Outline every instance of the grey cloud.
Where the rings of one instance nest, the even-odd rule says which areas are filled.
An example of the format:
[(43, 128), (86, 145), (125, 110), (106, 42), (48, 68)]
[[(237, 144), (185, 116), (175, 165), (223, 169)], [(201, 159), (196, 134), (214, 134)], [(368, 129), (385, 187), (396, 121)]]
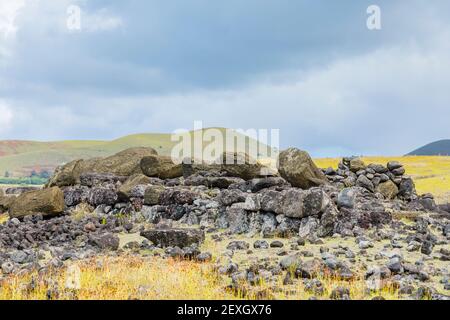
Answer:
[[(250, 81), (262, 74), (295, 68), (308, 68), (325, 63), (338, 55), (364, 52), (380, 43), (380, 37), (369, 37), (365, 25), (365, 15), (366, 1), (352, 1), (344, 4), (326, 1), (316, 1), (312, 6), (311, 1), (263, 1), (257, 0), (243, 1), (145, 1), (123, 2), (103, 1), (99, 3), (91, 1), (81, 2), (83, 12), (96, 12), (104, 6), (110, 14), (120, 16), (124, 23), (123, 28), (108, 32), (92, 33), (88, 32), (70, 33), (65, 30), (66, 8), (70, 1), (54, 2), (48, 5), (48, 0), (31, 9), (25, 8), (19, 19), (21, 25), (12, 65), (3, 72), (18, 82), (38, 81), (63, 90), (74, 90), (88, 87), (101, 93), (120, 92), (124, 94), (160, 93), (189, 90), (193, 88), (222, 88), (226, 86), (237, 86)], [(47, 7), (52, 15), (45, 17), (46, 22), (39, 26), (41, 15), (45, 14)]]
[[(307, 149), (317, 156), (344, 154), (401, 154), (429, 141), (450, 136), (448, 125), (450, 96), (446, 86), (450, 81), (450, 57), (445, 43), (450, 33), (448, 15), (450, 4), (445, 1), (377, 1), (382, 8), (383, 30), (371, 33), (365, 28), (366, 8), (372, 1), (331, 2), (327, 1), (145, 1), (121, 2), (104, 0), (79, 2), (86, 13), (103, 11), (124, 21), (120, 28), (98, 32), (68, 33), (64, 28), (65, 7), (69, 2), (45, 2), (47, 10), (28, 8), (19, 17), (19, 31), (13, 48), (14, 54), (0, 70), (0, 100), (12, 113), (8, 128), (0, 132), (5, 138), (52, 139), (87, 138), (114, 138), (128, 133), (170, 131), (179, 128), (190, 128), (195, 120), (204, 120), (205, 126), (280, 128), (282, 146), (295, 145)], [(36, 21), (34, 17), (43, 15), (44, 11), (52, 13), (45, 21)]]

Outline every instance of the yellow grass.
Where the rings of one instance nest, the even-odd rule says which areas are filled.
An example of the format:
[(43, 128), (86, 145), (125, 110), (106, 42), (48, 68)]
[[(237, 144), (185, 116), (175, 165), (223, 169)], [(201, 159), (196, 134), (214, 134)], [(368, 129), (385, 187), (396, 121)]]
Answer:
[[(388, 299), (398, 299), (398, 292), (392, 285), (386, 284), (381, 290), (366, 294), (366, 281), (360, 276), (351, 281), (345, 281), (329, 276), (320, 277), (324, 288), (323, 294), (317, 294), (306, 291), (302, 280), (298, 281), (293, 285), (283, 286), (282, 281), (285, 273), (273, 283), (262, 282), (254, 287), (247, 286), (245, 290), (248, 294), (243, 295), (242, 291), (234, 292), (227, 289), (226, 277), (219, 276), (214, 270), (212, 263), (202, 264), (186, 261), (179, 261), (156, 257), (146, 258), (134, 256), (112, 258), (103, 257), (82, 262), (73, 263), (70, 268), (63, 270), (51, 270), (46, 273), (33, 273), (10, 276), (3, 280), (0, 287), (0, 300), (43, 300), (47, 299), (70, 300), (127, 300), (131, 299), (146, 300), (225, 300), (252, 299), (277, 299), (306, 300), (313, 296), (322, 299), (327, 299), (335, 287), (340, 286), (348, 288), (352, 299), (370, 299), (375, 296), (382, 296)], [(282, 290), (273, 290), (280, 287)]]
[[(133, 256), (116, 258), (101, 258), (79, 263), (65, 271), (50, 271), (46, 274), (33, 273), (24, 275), (11, 276), (4, 281), (0, 287), (0, 300), (22, 300), (26, 299), (37, 300), (48, 299), (48, 293), (51, 292), (51, 298), (63, 300), (69, 299), (92, 300), (117, 300), (138, 299), (142, 300), (203, 299), (209, 300), (230, 299), (236, 298), (226, 290), (220, 279), (212, 272), (210, 265), (183, 261), (177, 261), (155, 257), (149, 259)], [(76, 286), (70, 286), (73, 282)]]
[[(256, 287), (244, 284), (238, 292), (233, 292), (227, 288), (231, 282), (229, 276), (220, 276), (217, 272), (216, 262), (220, 261), (219, 265), (225, 264), (228, 259), (223, 256), (224, 251), (230, 240), (215, 242), (208, 236), (201, 250), (213, 252), (213, 262), (201, 264), (196, 262), (164, 259), (159, 256), (161, 250), (151, 251), (142, 251), (138, 254), (126, 254), (116, 257), (100, 256), (87, 261), (67, 262), (67, 268), (40, 273), (34, 272), (27, 274), (5, 275), (0, 283), (0, 300), (33, 300), (54, 299), (65, 300), (69, 299), (90, 300), (125, 300), (129, 299), (150, 300), (169, 300), (176, 299), (189, 300), (198, 299), (203, 300), (270, 299), (306, 300), (314, 296), (319, 299), (329, 299), (331, 293), (337, 286), (349, 288), (351, 299), (367, 300), (379, 295), (389, 300), (400, 299), (397, 288), (389, 281), (384, 282), (380, 290), (368, 293), (364, 273), (365, 268), (359, 268), (353, 280), (346, 281), (327, 274), (317, 276), (323, 285), (324, 291), (320, 294), (306, 290), (303, 280), (299, 279), (290, 285), (282, 285), (286, 272), (283, 272), (273, 280), (260, 282)], [(244, 250), (235, 252), (233, 261), (239, 263), (241, 272), (257, 261), (271, 261), (272, 266), (278, 262), (277, 249), (255, 250), (250, 254)], [(354, 249), (355, 243), (349, 239), (325, 239), (327, 246), (338, 243)], [(320, 255), (320, 246), (309, 245), (304, 248), (313, 252), (316, 257)], [(370, 249), (371, 255), (380, 250), (388, 242), (383, 242)], [(233, 240), (241, 239), (251, 243), (255, 239), (236, 235)], [(408, 253), (408, 261), (416, 261), (420, 256), (411, 256), (419, 253)], [(283, 242), (287, 248), (290, 239), (276, 239)], [(358, 258), (358, 264), (363, 262), (363, 258)], [(436, 262), (435, 267), (443, 267)], [(135, 240), (131, 236), (128, 241)]]
[[(69, 262), (64, 269), (50, 270), (44, 273), (33, 272), (5, 276), (0, 283), (0, 300), (43, 300), (47, 299), (70, 300), (126, 300), (130, 299), (149, 300), (192, 300), (196, 299), (203, 300), (279, 299), (298, 300), (306, 300), (314, 296), (319, 299), (328, 299), (333, 289), (339, 286), (350, 289), (350, 298), (362, 300), (370, 299), (376, 296), (382, 296), (386, 299), (399, 299), (398, 290), (390, 283), (384, 284), (381, 290), (367, 293), (363, 273), (356, 275), (353, 281), (345, 281), (329, 275), (324, 275), (317, 277), (323, 283), (324, 293), (318, 294), (306, 290), (302, 279), (298, 280), (292, 285), (283, 286), (284, 272), (273, 281), (269, 282), (262, 281), (256, 286), (243, 285), (244, 290), (232, 291), (226, 287), (231, 283), (229, 276), (220, 276), (216, 271), (215, 262), (201, 264), (196, 262), (168, 259), (164, 259), (156, 255), (143, 256), (130, 254), (117, 257), (110, 257), (102, 256), (85, 261)], [(221, 252), (228, 241), (217, 244), (208, 237), (202, 249), (213, 252), (215, 261), (220, 256)], [(236, 262), (245, 259), (245, 252), (240, 252), (236, 257)], [(248, 263), (242, 261), (240, 270), (244, 270), (248, 267)]]
[(6, 213), (2, 214), (0, 214), (0, 224), (2, 224), (7, 221), (9, 220), (9, 215)]
[[(323, 293), (317, 293), (306, 290), (303, 280), (296, 281), (294, 285), (283, 286), (281, 280), (278, 284), (278, 287), (283, 289), (279, 292), (275, 293), (274, 298), (276, 299), (289, 300), (307, 300), (313, 297), (320, 299), (329, 299), (333, 290), (338, 287), (347, 288), (350, 293), (350, 298), (353, 300), (370, 300), (375, 297), (380, 296), (388, 300), (398, 300), (399, 298), (398, 290), (391, 282), (387, 282), (382, 286), (380, 290), (375, 290), (371, 292), (367, 292), (367, 283), (361, 274), (354, 279), (350, 281), (339, 279), (338, 277), (328, 276), (319, 276), (315, 279), (320, 280), (324, 289)], [(271, 287), (262, 282), (261, 287), (264, 288)]]
[[(446, 156), (407, 156), (405, 157), (364, 157), (362, 158), (366, 164), (375, 163), (386, 165), (387, 161), (398, 161), (403, 164), (406, 170), (406, 174), (412, 176), (415, 182), (417, 191), (419, 194), (428, 193), (435, 195), (437, 202), (443, 203), (446, 202), (450, 202), (450, 157)], [(340, 160), (339, 158), (323, 158), (314, 160), (317, 166), (321, 168), (331, 167), (336, 168)]]

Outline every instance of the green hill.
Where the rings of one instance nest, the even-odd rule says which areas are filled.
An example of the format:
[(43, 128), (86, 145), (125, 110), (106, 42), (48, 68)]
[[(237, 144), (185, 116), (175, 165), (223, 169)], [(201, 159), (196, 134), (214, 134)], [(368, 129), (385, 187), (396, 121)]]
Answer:
[(407, 155), (414, 155), (435, 156), (450, 156), (450, 140), (439, 140), (441, 141), (436, 141), (426, 145), (411, 152)]
[[(130, 147), (153, 147), (160, 155), (170, 155), (172, 149), (176, 143), (171, 141), (171, 134), (151, 133), (145, 133), (143, 134), (135, 134), (123, 137), (110, 141), (88, 140), (77, 140), (48, 142), (26, 141), (0, 141), (0, 176), (27, 177), (33, 172), (52, 172), (57, 166), (71, 161), (77, 159), (82, 159), (108, 156)], [(256, 141), (248, 137), (245, 144), (248, 145), (248, 141)], [(266, 145), (260, 144), (258, 148), (266, 148)], [(216, 128), (224, 133), (226, 129), (222, 128)]]

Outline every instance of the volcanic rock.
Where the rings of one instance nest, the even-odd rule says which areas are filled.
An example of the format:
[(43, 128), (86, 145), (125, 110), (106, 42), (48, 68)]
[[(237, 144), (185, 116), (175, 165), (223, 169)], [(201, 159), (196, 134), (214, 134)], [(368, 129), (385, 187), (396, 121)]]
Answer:
[(152, 242), (156, 245), (163, 247), (177, 247), (182, 248), (190, 246), (193, 244), (200, 244), (204, 241), (205, 237), (204, 232), (199, 229), (190, 229), (175, 228), (171, 229), (154, 229), (143, 231), (142, 230), (141, 235)]
[(39, 213), (45, 215), (56, 215), (63, 212), (65, 204), (64, 199), (64, 195), (60, 188), (56, 187), (52, 188), (28, 192), (20, 195), (11, 202), (9, 209), (10, 218), (17, 218)]
[(294, 148), (290, 148), (281, 152), (279, 156), (279, 171), (281, 176), (289, 182), (292, 186), (304, 189), (308, 189), (312, 187), (320, 186), (326, 184), (327, 180), (324, 174), (316, 166), (307, 152)]

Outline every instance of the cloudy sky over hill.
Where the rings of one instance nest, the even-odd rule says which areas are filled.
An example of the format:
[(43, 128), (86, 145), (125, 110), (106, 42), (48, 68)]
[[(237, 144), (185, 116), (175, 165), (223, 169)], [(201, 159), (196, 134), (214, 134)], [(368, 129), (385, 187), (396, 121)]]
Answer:
[[(134, 1), (89, 0), (0, 0), (0, 139), (109, 139), (136, 132), (169, 132), (179, 128), (192, 128), (194, 120), (202, 120), (204, 125), (237, 128), (280, 128), (281, 146), (299, 146), (318, 156), (350, 154), (402, 154), (431, 141), (450, 137), (450, 2), (446, 0), (335, 1), (239, 0), (215, 1), (206, 0)], [(370, 31), (366, 26), (367, 6), (377, 4), (381, 9), (382, 30)], [(81, 30), (70, 30), (67, 25), (70, 5), (81, 7)]]

